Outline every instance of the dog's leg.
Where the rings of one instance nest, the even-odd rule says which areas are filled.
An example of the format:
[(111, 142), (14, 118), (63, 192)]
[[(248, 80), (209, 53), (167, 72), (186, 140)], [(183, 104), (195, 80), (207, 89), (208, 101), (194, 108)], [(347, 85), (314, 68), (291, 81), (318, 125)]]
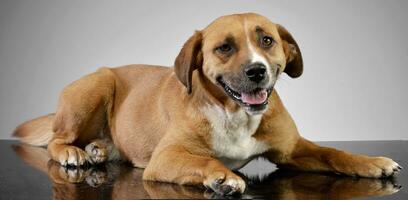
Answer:
[(354, 176), (369, 177), (376, 178), (392, 176), (396, 172), (400, 171), (401, 167), (397, 163), (390, 159), (385, 157), (373, 157), (362, 155), (353, 154), (331, 148), (321, 147), (313, 143), (302, 138), (301, 137), (298, 141), (294, 150), (287, 158), (276, 164), (281, 167), (287, 167), (309, 171), (329, 171)]
[(274, 111), (265, 114), (264, 118), (266, 123), (261, 124), (261, 130), (268, 133), (263, 135), (263, 140), (268, 142), (272, 149), (265, 155), (269, 160), (275, 163), (280, 167), (288, 167), (306, 171), (329, 171), (353, 176), (372, 177), (378, 178), (384, 176), (390, 176), (399, 171), (401, 167), (391, 159), (383, 157), (369, 157), (369, 156), (353, 154), (331, 148), (321, 147), (311, 142), (306, 140), (299, 136), (295, 123), (283, 105), (276, 93), (273, 101)]
[(107, 122), (107, 114), (111, 106), (114, 92), (114, 76), (109, 69), (101, 69), (94, 73), (86, 76), (74, 82), (65, 88), (61, 95), (53, 126), (54, 135), (48, 146), (48, 150), (52, 158), (64, 165), (73, 165), (75, 166), (82, 165), (87, 161), (91, 161), (86, 152), (80, 148), (89, 143), (91, 139), (97, 138)]
[(208, 156), (195, 155), (185, 150), (185, 148), (178, 146), (169, 146), (159, 152), (153, 154), (152, 158), (144, 172), (143, 179), (147, 180), (169, 182), (187, 185), (203, 185), (208, 188), (211, 188), (215, 193), (226, 195), (236, 193), (243, 193), (245, 189), (245, 183), (242, 178), (233, 173), (232, 171), (227, 168), (219, 161)]

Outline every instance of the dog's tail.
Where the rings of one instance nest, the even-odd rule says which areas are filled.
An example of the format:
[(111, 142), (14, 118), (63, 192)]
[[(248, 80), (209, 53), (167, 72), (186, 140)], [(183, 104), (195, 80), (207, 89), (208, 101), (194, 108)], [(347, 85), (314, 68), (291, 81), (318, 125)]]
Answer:
[(52, 125), (54, 118), (54, 114), (48, 114), (50, 115), (43, 116), (26, 122), (18, 126), (15, 130), (13, 134), (13, 136), (18, 138), (23, 142), (31, 145), (38, 146), (44, 146), (48, 144), (52, 137), (53, 137), (54, 133), (52, 129)]

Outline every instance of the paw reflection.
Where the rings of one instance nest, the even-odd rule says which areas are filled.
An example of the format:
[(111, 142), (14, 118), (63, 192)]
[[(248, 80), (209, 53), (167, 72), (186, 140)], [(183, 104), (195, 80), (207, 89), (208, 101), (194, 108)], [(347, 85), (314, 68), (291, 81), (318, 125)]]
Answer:
[[(74, 183), (78, 183), (82, 182), (85, 178), (85, 172), (83, 169), (79, 168), (68, 167), (62, 166), (57, 166), (58, 168), (58, 177), (67, 182)], [(50, 170), (53, 170), (55, 168), (50, 168)]]
[[(219, 196), (203, 187), (183, 186), (165, 183), (142, 181), (143, 170), (121, 163), (108, 163), (104, 165), (96, 166), (72, 167), (65, 167), (50, 159), (46, 150), (42, 148), (22, 145), (18, 145), (13, 147), (18, 156), (31, 166), (47, 174), (53, 184), (53, 195), (54, 199), (82, 199), (85, 197), (88, 199), (145, 199), (150, 198), (159, 199), (180, 198), (184, 199), (193, 198), (205, 199), (226, 198), (222, 196)], [(398, 192), (401, 188), (394, 179), (376, 179), (356, 178), (339, 176), (328, 174), (306, 173), (278, 170), (260, 178), (258, 177), (252, 178), (241, 174), (240, 176), (246, 181), (247, 191), (240, 198), (259, 198), (263, 199), (267, 198), (282, 199), (349, 199), (390, 195)], [(233, 196), (228, 198), (237, 198)]]
[(382, 196), (394, 194), (400, 190), (401, 186), (397, 184), (395, 179), (391, 178), (385, 179), (357, 178), (328, 174), (309, 173), (278, 170), (269, 175), (261, 178), (249, 179), (249, 194), (255, 196), (269, 196), (273, 195), (281, 199), (350, 199), (366, 197)]
[(108, 177), (107, 173), (103, 171), (93, 170), (92, 170), (86, 178), (85, 181), (86, 179), (87, 184), (93, 187), (98, 187), (103, 184), (107, 182), (108, 182)]

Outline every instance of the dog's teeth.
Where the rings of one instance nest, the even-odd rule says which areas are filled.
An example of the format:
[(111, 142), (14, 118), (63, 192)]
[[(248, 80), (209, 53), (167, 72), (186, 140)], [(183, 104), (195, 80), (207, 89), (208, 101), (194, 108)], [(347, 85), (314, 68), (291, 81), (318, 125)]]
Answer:
[(233, 97), (239, 100), (241, 99), (241, 96), (236, 92), (230, 88), (225, 84), (222, 82), (220, 82), (221, 85), (227, 93), (228, 93)]

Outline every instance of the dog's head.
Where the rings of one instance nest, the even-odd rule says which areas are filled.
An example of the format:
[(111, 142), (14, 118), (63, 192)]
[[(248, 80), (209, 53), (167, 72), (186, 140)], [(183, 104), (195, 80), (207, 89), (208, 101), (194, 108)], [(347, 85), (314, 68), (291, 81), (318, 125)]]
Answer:
[(175, 70), (176, 74), (182, 83), (186, 86), (188, 93), (192, 92), (192, 74), (195, 69), (200, 69), (201, 74), (213, 84), (223, 91), (225, 95), (244, 108), (250, 114), (259, 114), (266, 110), (268, 103), (268, 99), (273, 89), (275, 83), (280, 73), (285, 72), (292, 78), (299, 77), (303, 71), (303, 65), (301, 53), (296, 42), (288, 31), (280, 25), (273, 23), (266, 18), (257, 14), (249, 13), (224, 16), (217, 19), (203, 30), (195, 32), (185, 44), (175, 61)]

